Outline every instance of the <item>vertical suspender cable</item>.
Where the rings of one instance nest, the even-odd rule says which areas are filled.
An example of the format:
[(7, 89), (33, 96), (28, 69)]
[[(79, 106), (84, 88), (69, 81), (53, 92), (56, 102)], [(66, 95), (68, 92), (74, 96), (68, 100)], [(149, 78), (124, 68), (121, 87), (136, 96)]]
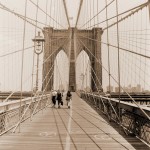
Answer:
[[(84, 10), (85, 12), (84, 13), (85, 13), (85, 16), (84, 17), (85, 17), (85, 22), (82, 23), (85, 23), (87, 21), (89, 15), (87, 15), (89, 12), (88, 11), (89, 9), (88, 8), (89, 5), (88, 5), (88, 2), (87, 3), (85, 3), (85, 10)], [(84, 81), (85, 79), (84, 79), (85, 75), (83, 74), (84, 76), (82, 77), (82, 90), (84, 90), (85, 92), (86, 90), (85, 91), (83, 87), (84, 87)], [(87, 30), (87, 36), (89, 36), (89, 31)], [(87, 5), (87, 8), (86, 8), (86, 5)], [(86, 12), (87, 11), (87, 12)], [(85, 48), (84, 49), (85, 49)], [(85, 50), (84, 50), (85, 51)]]
[(148, 3), (149, 15), (149, 22), (150, 20), (150, 0), (148, 0), (149, 5)]
[[(38, 85), (39, 80), (38, 82), (39, 78), (38, 76), (39, 70), (39, 54), (35, 55), (37, 56), (37, 64), (36, 77), (36, 91), (38, 91), (39, 90)], [(35, 37), (36, 35), (36, 27), (35, 29)], [(38, 4), (37, 6), (37, 12), (38, 10)], [(36, 19), (36, 25), (37, 23), (37, 18)], [(37, 13), (36, 16), (37, 17)], [(34, 44), (34, 46), (35, 46), (35, 45)], [(35, 48), (36, 50), (36, 47)], [(38, 93), (37, 94), (38, 96)]]
[[(35, 45), (34, 47), (33, 56), (32, 69), (32, 75), (31, 88), (32, 93), (31, 98), (32, 101), (33, 99), (33, 92), (34, 78), (34, 65), (35, 61), (34, 63), (35, 59)], [(37, 24), (37, 22), (38, 10), (39, 0), (37, 0), (37, 4), (36, 15), (36, 20), (35, 33), (34, 33), (36, 37)], [(30, 121), (31, 119), (31, 113), (30, 115)]]
[[(55, 30), (54, 26), (54, 22), (55, 22), (53, 19), (53, 27)], [(55, 19), (55, 10), (54, 13), (53, 11), (54, 18)], [(54, 11), (55, 9), (55, 1), (54, 4), (53, 8), (54, 6)]]
[[(90, 20), (89, 25), (88, 29), (89, 27), (88, 31), (89, 29), (89, 33), (88, 37), (90, 37), (90, 29), (92, 33), (93, 34), (92, 30), (91, 25), (92, 27), (92, 20)], [(90, 9), (90, 16), (89, 14), (90, 18), (92, 18), (92, 12), (91, 8), (92, 8), (91, 0), (90, 1), (89, 5)], [(92, 90), (94, 90), (94, 91), (91, 92), (94, 92), (95, 91), (95, 89), (93, 82), (94, 82), (94, 78), (95, 76), (91, 79), (93, 80), (92, 83)], [(89, 40), (90, 44), (91, 43), (91, 49), (93, 50), (93, 44), (95, 44), (95, 41), (93, 41), (90, 42), (90, 39)], [(93, 58), (94, 59), (92, 55), (91, 57), (91, 62), (92, 60), (91, 65), (93, 67), (94, 67), (93, 64), (93, 60), (94, 62)], [(91, 69), (91, 76), (93, 76), (93, 72)], [(94, 37), (92, 34), (92, 38), (94, 38)], [(87, 21), (89, 20), (88, 18)], [(95, 50), (94, 53), (95, 55)], [(95, 34), (95, 31), (94, 32)], [(94, 68), (93, 69), (94, 71)]]
[[(58, 58), (59, 59), (58, 55), (59, 57), (58, 53), (55, 54), (57, 54), (54, 58), (55, 62), (56, 60), (56, 65), (55, 67), (57, 68), (58, 82), (57, 80), (58, 85), (58, 89), (59, 91), (60, 79), (59, 68), (57, 67), (58, 65), (57, 64), (57, 60)], [(55, 10), (57, 10), (58, 9), (59, 11), (59, 0), (56, 1)], [(59, 26), (56, 22), (55, 25), (56, 31), (55, 32), (57, 37), (58, 31), (59, 33), (58, 28)], [(55, 18), (58, 23), (59, 23), (58, 20), (58, 11), (56, 11), (55, 14)], [(57, 39), (56, 42), (57, 47), (60, 47), (58, 45), (59, 43)], [(58, 52), (58, 49), (57, 50)], [(56, 58), (57, 56), (57, 59)]]
[[(45, 27), (48, 26), (47, 20), (48, 16), (51, 16), (51, 14), (48, 14), (47, 10), (48, 12), (48, 0), (46, 0), (46, 7), (45, 20)], [(43, 66), (43, 70), (41, 71), (45, 72), (45, 65), (43, 64), (42, 68)], [(50, 24), (50, 22), (48, 23)], [(42, 88), (43, 89), (43, 85)], [(50, 8), (50, 10), (51, 10), (51, 9)], [(51, 19), (51, 18), (50, 17), (50, 19)], [(51, 25), (49, 25), (49, 26), (50, 26)], [(43, 52), (43, 54), (44, 54), (44, 53)], [(44, 92), (45, 91), (43, 91), (43, 92)]]
[[(52, 7), (52, 3), (53, 5), (52, 0), (49, 1), (51, 1), (50, 4), (49, 9), (50, 7), (50, 16), (52, 16), (52, 11), (51, 13)], [(51, 17), (49, 21), (49, 25), (51, 28)]]
[[(21, 107), (22, 103), (21, 105), (22, 99), (23, 85), (23, 76), (24, 62), (24, 53), (25, 43), (25, 39), (26, 25), (26, 21), (27, 7), (27, 0), (25, 2), (25, 16), (24, 25), (23, 38), (23, 46), (22, 57), (21, 70), (21, 93), (20, 104), (19, 117), (20, 120), (21, 116)], [(19, 133), (20, 131), (20, 123), (19, 125)]]
[[(96, 50), (94, 45), (98, 45), (97, 44), (97, 41), (94, 41), (92, 43), (92, 49), (94, 49), (94, 54), (96, 57), (97, 53), (97, 46), (96, 46)], [(95, 19), (97, 17), (94, 17), (94, 22), (93, 23), (94, 25), (92, 25), (94, 29), (94, 39), (95, 39), (97, 35), (96, 31), (97, 32), (95, 28)], [(94, 0), (93, 1), (93, 6), (92, 10), (93, 8), (93, 13), (91, 17), (89, 18), (93, 18), (94, 14), (94, 9), (95, 11), (94, 6)], [(95, 75), (93, 73), (94, 77), (95, 78), (96, 78), (95, 81), (96, 79), (96, 84), (97, 84), (99, 79), (97, 79)], [(95, 69), (94, 71), (96, 71), (96, 69), (97, 69), (94, 65)], [(98, 87), (97, 89), (99, 90)], [(97, 86), (99, 85), (95, 85)], [(91, 5), (92, 7), (92, 4)], [(91, 21), (92, 23), (92, 20)], [(98, 92), (98, 91), (97, 90), (97, 92)], [(94, 42), (94, 44), (93, 43)]]
[(47, 25), (47, 19), (48, 13), (47, 15), (48, 4), (48, 0), (46, 0), (46, 15), (45, 26)]
[[(57, 67), (58, 65), (57, 64), (57, 59), (56, 61), (56, 66), (57, 68), (58, 70), (57, 69), (58, 73), (57, 71), (58, 77), (58, 90), (60, 90), (60, 79), (59, 68)], [(58, 9), (59, 11), (59, 0), (57, 0), (56, 5), (56, 9), (54, 10), (57, 10)], [(58, 11), (56, 11), (56, 20), (59, 24), (58, 19)], [(59, 28), (58, 24), (54, 25), (56, 26), (56, 31), (57, 29), (56, 34), (56, 36), (59, 31), (58, 30), (58, 26)], [(57, 47), (59, 43), (58, 44), (58, 39), (56, 42)], [(56, 55), (55, 59), (56, 57), (59, 58), (58, 55), (59, 56), (57, 52), (57, 57)]]
[[(85, 1), (85, 7), (83, 13), (83, 17), (85, 18), (83, 22), (85, 21), (86, 23), (86, 20), (88, 16), (89, 15), (85, 15), (88, 14), (88, 1)], [(84, 90), (85, 92), (84, 87), (84, 73), (80, 75), (81, 81), (81, 90), (83, 91)], [(87, 31), (86, 30), (87, 34), (87, 36), (89, 32)], [(82, 71), (84, 69), (81, 69), (81, 73)], [(86, 8), (87, 5), (87, 10)], [(85, 52), (85, 47), (84, 50)], [(86, 11), (87, 11), (87, 12), (86, 13)]]
[[(147, 20), (147, 16), (148, 17), (146, 12), (146, 19), (145, 17), (146, 22), (146, 26), (145, 35), (145, 55), (147, 54), (146, 50), (148, 43), (147, 45), (147, 40), (146, 39), (148, 39), (148, 38), (147, 34), (148, 36), (147, 30), (147, 22), (148, 24)], [(145, 57), (145, 62), (144, 71), (145, 75), (144, 73), (144, 87), (145, 89), (145, 84), (146, 80), (147, 80), (145, 76), (147, 71), (146, 70), (147, 59)]]
[[(90, 31), (91, 21), (89, 21), (86, 25), (87, 33), (88, 37), (90, 37)], [(92, 89), (93, 84), (92, 71), (92, 70), (90, 67), (90, 71), (91, 85), (91, 91), (93, 88)], [(87, 13), (88, 15), (86, 16), (92, 16), (91, 15), (91, 11), (90, 13), (88, 6), (89, 8), (88, 2), (87, 5)], [(92, 66), (92, 55), (90, 54), (91, 68)], [(90, 39), (88, 39), (88, 42), (90, 46), (90, 42), (92, 45), (92, 41), (90, 41)], [(87, 18), (87, 19), (84, 23), (84, 24), (88, 21), (88, 17)], [(90, 18), (91, 18), (92, 17), (90, 17)], [(92, 38), (93, 38), (93, 37), (92, 36)], [(92, 46), (91, 45), (91, 47), (92, 47)], [(92, 90), (92, 92), (93, 92), (93, 91)]]
[(118, 0), (116, 0), (116, 11), (117, 25), (116, 23), (117, 27), (117, 40), (118, 54), (118, 77), (119, 91), (119, 124), (121, 128), (121, 116), (120, 103), (120, 91), (121, 93), (120, 89), (121, 91), (120, 84), (120, 54), (119, 50), (120, 52), (119, 45), (120, 47), (119, 40), (119, 31), (118, 18)]
[[(93, 1), (93, 17), (95, 12), (94, 9), (95, 11), (94, 7), (94, 3), (95, 5), (94, 0)], [(95, 27), (95, 21), (96, 17), (94, 17), (94, 29)]]
[[(54, 6), (52, 8), (54, 7), (54, 11), (53, 14), (54, 16), (53, 16), (56, 21), (57, 21), (55, 17), (56, 15), (55, 16), (56, 13), (56, 1), (58, 0), (54, 1), (53, 0), (53, 4)], [(53, 69), (53, 72), (56, 66), (56, 59), (58, 59), (54, 56), (56, 55), (55, 53), (52, 57), (52, 61), (55, 65)], [(55, 28), (55, 23), (53, 19), (53, 33), (52, 33), (55, 38), (56, 31)], [(57, 82), (58, 75), (57, 72), (57, 67), (56, 69), (56, 89), (58, 89), (58, 88), (57, 85), (58, 87)], [(54, 83), (53, 83), (54, 79), (54, 73), (51, 79), (50, 84), (53, 84), (52, 86), (53, 87), (54, 87)], [(52, 43), (51, 42), (51, 50), (52, 52), (54, 47)], [(57, 42), (57, 41), (56, 40), (56, 42)], [(53, 81), (52, 82), (52, 80), (53, 80)]]
[(111, 92), (111, 87), (110, 89), (111, 84), (110, 77), (110, 53), (109, 40), (109, 34), (108, 21), (108, 11), (107, 0), (105, 0), (106, 6), (106, 18), (107, 22), (106, 20), (107, 28), (107, 40), (108, 54), (108, 65), (109, 79), (109, 92)]
[[(98, 1), (100, 0), (97, 0), (97, 14), (98, 14), (98, 11), (99, 7), (98, 9), (99, 4)], [(97, 15), (97, 29), (99, 27), (98, 22), (99, 22), (98, 15)]]
[[(52, 5), (53, 5), (53, 0), (51, 0), (51, 2), (50, 2), (50, 16), (52, 16), (52, 9), (53, 8)], [(53, 23), (51, 23), (51, 18), (50, 18), (49, 25), (51, 27), (53, 26), (51, 24), (53, 24)], [(52, 49), (52, 43), (50, 43), (50, 49)], [(54, 83), (52, 89), (54, 89)], [(53, 59), (53, 56), (52, 56), (52, 59)], [(50, 81), (50, 84), (51, 84), (51, 81)], [(54, 63), (56, 63), (54, 62)], [(53, 71), (55, 71), (53, 70)], [(55, 65), (55, 64), (54, 64)], [(54, 74), (54, 73), (53, 73)]]
[[(82, 78), (83, 90), (86, 90), (85, 85), (85, 51), (82, 51), (83, 59), (83, 71)], [(85, 15), (86, 15), (86, 14), (85, 13)]]

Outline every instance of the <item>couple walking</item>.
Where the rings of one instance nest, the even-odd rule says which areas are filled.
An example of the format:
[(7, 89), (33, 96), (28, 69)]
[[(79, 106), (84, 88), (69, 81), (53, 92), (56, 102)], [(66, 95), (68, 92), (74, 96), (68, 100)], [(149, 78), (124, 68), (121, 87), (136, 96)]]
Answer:
[(59, 89), (58, 91), (52, 90), (52, 97), (53, 107), (55, 107), (56, 103), (57, 100), (58, 102), (58, 108), (60, 108), (60, 105), (63, 105), (62, 97), (63, 95), (60, 91)]

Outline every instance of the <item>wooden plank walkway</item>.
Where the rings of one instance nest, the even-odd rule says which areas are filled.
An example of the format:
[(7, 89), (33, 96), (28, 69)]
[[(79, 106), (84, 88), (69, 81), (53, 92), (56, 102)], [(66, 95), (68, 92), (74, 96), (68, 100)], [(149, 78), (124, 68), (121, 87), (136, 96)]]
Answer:
[[(14, 133), (9, 132), (6, 134), (0, 137), (0, 150), (125, 150), (129, 150), (140, 149), (145, 150), (150, 149), (138, 140), (129, 137), (128, 140), (125, 139), (112, 127), (100, 116), (87, 104), (82, 100), (75, 94), (73, 94), (73, 101), (71, 109), (68, 109), (65, 104), (61, 109), (53, 108), (49, 107), (35, 115), (32, 121), (28, 120), (21, 125), (21, 131), (19, 134), (18, 132)], [(133, 146), (127, 141), (131, 141), (134, 142)]]

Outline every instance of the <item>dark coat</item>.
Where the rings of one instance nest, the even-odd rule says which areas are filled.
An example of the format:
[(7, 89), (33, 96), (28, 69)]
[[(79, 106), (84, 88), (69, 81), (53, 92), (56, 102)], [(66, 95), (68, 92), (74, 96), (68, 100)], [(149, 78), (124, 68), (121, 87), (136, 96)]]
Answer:
[(57, 100), (60, 101), (62, 100), (62, 94), (61, 93), (57, 93)]

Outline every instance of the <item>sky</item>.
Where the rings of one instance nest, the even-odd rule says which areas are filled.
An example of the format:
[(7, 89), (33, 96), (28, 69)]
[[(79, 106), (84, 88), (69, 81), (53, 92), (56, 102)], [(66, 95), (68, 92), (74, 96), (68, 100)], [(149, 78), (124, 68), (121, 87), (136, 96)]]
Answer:
[[(23, 43), (25, 48), (28, 48), (24, 53), (23, 86), (23, 90), (28, 90), (32, 89), (35, 85), (36, 73), (36, 55), (33, 62), (33, 57), (34, 51), (32, 39), (35, 37), (35, 32), (37, 33), (40, 29), (36, 28), (32, 25), (26, 22), (25, 29), (25, 37), (23, 40), (24, 21), (15, 15), (4, 10), (0, 8), (0, 19), (2, 20), (0, 23), (0, 83), (0, 90), (20, 90), (21, 82), (21, 77), (22, 51), (10, 55), (4, 56), (3, 55), (23, 49)], [(150, 48), (149, 44), (150, 36), (150, 32), (148, 8), (146, 6), (144, 9), (133, 15), (129, 17), (119, 24), (120, 38), (120, 45), (122, 48), (130, 50), (145, 55), (150, 56)], [(122, 86), (127, 86), (132, 83), (132, 86), (136, 86), (136, 84), (141, 84), (144, 89), (149, 89), (150, 78), (150, 74), (149, 69), (150, 63), (149, 59), (146, 59), (140, 56), (135, 55), (121, 51), (120, 54), (121, 76), (121, 82)], [(106, 16), (106, 11), (102, 12), (88, 23), (86, 22), (91, 18), (105, 6), (105, 0), (84, 0), (81, 11), (81, 13), (77, 27), (80, 29), (84, 29), (92, 27), (99, 27), (106, 28), (106, 22), (96, 25), (99, 22), (105, 20)], [(63, 26), (67, 29), (68, 27), (62, 0), (39, 0), (39, 4), (40, 8), (49, 14)], [(0, 0), (0, 3), (4, 5), (11, 10), (25, 16), (25, 0)], [(66, 0), (66, 3), (70, 21), (71, 26), (74, 26), (76, 22), (76, 19), (79, 7), (80, 0)], [(46, 15), (40, 10), (38, 10), (37, 20), (40, 21), (36, 24), (39, 28), (43, 28), (45, 26), (52, 26), (56, 29), (59, 28), (59, 29), (63, 28), (59, 25), (47, 15)], [(103, 86), (105, 89), (108, 84), (108, 72), (106, 72), (105, 69), (108, 71), (108, 47), (104, 44), (102, 44), (102, 51), (103, 73)], [(81, 53), (77, 59), (77, 69), (77, 83), (80, 88), (81, 79), (80, 76), (85, 72), (84, 67), (80, 67), (86, 65), (89, 58), (86, 53)], [(143, 3), (147, 2), (147, 0), (125, 0), (119, 0), (118, 11), (120, 13), (130, 9)], [(114, 78), (118, 80), (117, 55), (117, 49), (111, 46), (110, 53), (111, 73)], [(26, 16), (30, 18), (35, 20), (37, 10), (35, 6), (32, 2), (37, 3), (37, 0), (28, 0), (27, 7), (27, 11)], [(68, 63), (68, 59), (62, 50), (58, 56), (58, 63), (60, 67), (59, 69), (62, 72), (61, 68), (67, 67), (65, 71), (67, 75), (69, 66)], [(110, 44), (117, 46), (117, 31), (116, 26), (109, 29), (109, 38)], [(42, 85), (42, 73), (43, 53), (40, 55), (39, 80), (40, 89)], [(108, 18), (113, 16), (116, 14), (115, 3), (113, 3), (108, 9)], [(64, 83), (64, 84), (68, 84), (68, 76), (62, 73), (61, 77)], [(107, 43), (107, 31), (105, 30), (102, 36), (102, 41)], [(59, 80), (59, 75), (54, 79), (56, 84), (56, 88), (58, 88)], [(111, 79), (111, 84), (114, 86), (118, 86), (113, 79)], [(79, 65), (82, 61), (84, 55), (85, 64)], [(117, 20), (113, 19), (107, 23), (110, 24)], [(56, 75), (58, 72), (55, 66)], [(35, 23), (33, 20), (29, 22)], [(112, 1), (108, 0), (108, 3)], [(60, 60), (63, 60), (63, 64)], [(31, 83), (35, 83), (32, 85)]]
[(71, 0), (66, 0), (66, 3), (67, 7), (70, 20), (70, 22), (71, 26), (75, 26), (77, 15), (77, 13), (79, 9), (79, 7), (78, 7), (80, 3), (80, 0), (73, 0), (69, 1)]

